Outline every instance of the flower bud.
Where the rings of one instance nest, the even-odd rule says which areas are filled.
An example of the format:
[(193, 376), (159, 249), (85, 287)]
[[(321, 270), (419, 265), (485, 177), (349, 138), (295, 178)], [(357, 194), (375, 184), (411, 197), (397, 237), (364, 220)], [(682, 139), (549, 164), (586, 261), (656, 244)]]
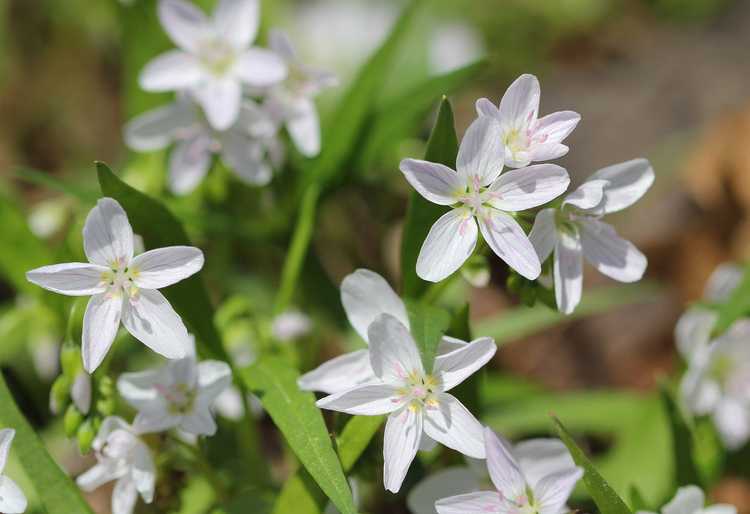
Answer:
[(99, 399), (96, 403), (96, 409), (98, 413), (105, 417), (110, 416), (114, 413), (116, 406), (115, 396), (110, 396), (103, 398)]
[(83, 416), (74, 405), (70, 405), (67, 409), (65, 413), (64, 420), (64, 430), (67, 437), (71, 438), (76, 435), (76, 433), (81, 425), (83, 421)]
[(68, 404), (70, 400), (69, 392), (70, 388), (70, 381), (66, 375), (60, 375), (53, 383), (50, 392), (50, 410), (55, 416), (64, 410)]
[(82, 361), (80, 348), (75, 344), (67, 340), (62, 347), (60, 357), (63, 374), (70, 378), (74, 377), (77, 373), (81, 366)]
[(80, 453), (83, 455), (87, 454), (91, 449), (96, 433), (93, 421), (87, 418), (78, 428), (77, 437)]

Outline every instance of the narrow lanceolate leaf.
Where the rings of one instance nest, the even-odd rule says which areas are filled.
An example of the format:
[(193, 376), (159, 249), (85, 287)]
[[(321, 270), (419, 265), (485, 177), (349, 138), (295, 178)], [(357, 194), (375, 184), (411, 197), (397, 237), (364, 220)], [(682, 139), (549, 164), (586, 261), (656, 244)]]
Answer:
[[(402, 282), (402, 292), (405, 297), (417, 298), (423, 294), (428, 287), (429, 283), (420, 279), (416, 273), (416, 264), (420, 249), (432, 225), (448, 208), (429, 203), (416, 192), (412, 190), (404, 226), (401, 252)], [(444, 96), (427, 146), (425, 160), (444, 164), (450, 167), (455, 167), (458, 145), (454, 124), (454, 119), (450, 103)]]
[(12, 444), (11, 451), (19, 460), (32, 484), (47, 514), (92, 514), (92, 511), (82, 497), (78, 488), (71, 479), (58, 465), (48, 453), (39, 437), (18, 409), (3, 378), (0, 373), (0, 428), (12, 428), (16, 430), (16, 435)]
[[(583, 482), (588, 492), (596, 504), (602, 514), (632, 514), (630, 510), (623, 500), (619, 497), (615, 491), (599, 473), (562, 424), (557, 418), (553, 418), (555, 429), (558, 435), (570, 452), (576, 464), (584, 470)], [(636, 466), (637, 462), (632, 464)]]
[(693, 484), (700, 485), (702, 481), (694, 459), (694, 436), (692, 428), (688, 424), (684, 414), (666, 383), (662, 383), (660, 390), (661, 399), (669, 422), (673, 449), (676, 486), (684, 486)]
[[(97, 163), (98, 178), (103, 195), (117, 200), (126, 211), (134, 232), (142, 236), (146, 249), (159, 248), (175, 245), (183, 245), (192, 246), (182, 225), (163, 204), (133, 188), (122, 181), (103, 163)], [(222, 345), (221, 339), (213, 321), (213, 309), (206, 288), (199, 273), (178, 283), (161, 290), (195, 335), (198, 349), (203, 356), (228, 361), (227, 355)]]
[(410, 326), (410, 330), (420, 352), (424, 369), (429, 373), (433, 368), (435, 356), (442, 337), (447, 331), (451, 322), (451, 317), (448, 312), (440, 308), (413, 301), (406, 302)]
[(256, 363), (241, 371), (242, 378), (248, 388), (258, 395), (263, 405), (295, 454), (310, 475), (342, 514), (353, 514), (357, 511), (340, 461), (334, 449), (320, 410), (315, 406), (315, 398), (312, 393), (301, 391), (297, 385), (298, 373), (283, 360), (272, 356), (259, 359)]

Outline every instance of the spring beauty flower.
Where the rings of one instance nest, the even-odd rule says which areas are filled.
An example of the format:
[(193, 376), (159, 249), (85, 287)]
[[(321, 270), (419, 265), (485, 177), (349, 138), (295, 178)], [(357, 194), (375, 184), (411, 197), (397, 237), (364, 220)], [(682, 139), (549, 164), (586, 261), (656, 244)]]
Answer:
[(647, 159), (635, 159), (601, 169), (588, 178), (582, 185), (565, 197), (560, 207), (543, 209), (537, 215), (529, 236), (542, 263), (554, 252), (553, 272), (556, 301), (559, 311), (568, 314), (572, 313), (580, 301), (582, 290), (584, 257), (601, 273), (620, 282), (632, 282), (640, 280), (647, 266), (647, 259), (632, 243), (620, 237), (612, 226), (600, 220), (604, 215), (620, 211), (633, 204), (644, 195), (654, 181), (654, 172)]
[(26, 275), (29, 281), (51, 291), (71, 296), (91, 296), (84, 315), (82, 337), (82, 353), (84, 369), (90, 374), (101, 364), (116, 336), (120, 323), (137, 339), (156, 352), (170, 359), (184, 358), (190, 343), (187, 331), (181, 319), (158, 289), (178, 282), (194, 274), (202, 268), (204, 261), (202, 250), (194, 247), (174, 246), (151, 250), (133, 257), (133, 232), (125, 212), (118, 202), (111, 198), (101, 198), (87, 216), (83, 231), (84, 250), (89, 263), (68, 263), (46, 266), (29, 271)]
[(256, 87), (266, 87), (282, 81), (286, 76), (287, 70), (283, 60), (272, 51), (251, 46), (259, 27), (259, 4), (257, 0), (220, 0), (211, 18), (191, 3), (181, 0), (160, 0), (158, 7), (159, 18), (164, 29), (179, 49), (169, 51), (157, 57), (147, 64), (140, 76), (140, 84), (144, 90), (156, 92), (171, 91), (187, 91), (202, 107), (210, 124), (217, 130), (225, 130), (234, 124), (240, 112), (243, 84)]
[[(513, 452), (507, 442), (503, 441), (489, 428), (485, 428), (485, 438), (487, 465), (490, 477), (496, 491), (479, 491), (441, 499), (435, 503), (435, 508), (439, 514), (559, 514), (566, 510), (566, 503), (575, 485), (583, 474), (583, 470), (575, 466), (567, 453), (558, 455), (555, 460), (539, 459), (535, 457), (533, 452), (527, 455), (517, 451)], [(557, 450), (545, 443), (542, 447), (536, 443), (529, 450)]]
[(500, 137), (505, 147), (505, 164), (510, 167), (517, 168), (526, 166), (532, 162), (545, 161), (561, 157), (568, 153), (568, 147), (561, 143), (574, 129), (580, 120), (580, 115), (572, 111), (559, 111), (538, 119), (540, 96), (540, 86), (537, 77), (526, 73), (515, 80), (506, 91), (497, 108), (489, 99), (481, 98), (476, 103), (477, 115), (495, 120), (500, 127)]
[[(679, 488), (674, 498), (668, 503), (662, 507), (661, 514), (737, 514), (737, 508), (728, 504), (718, 504), (705, 506), (705, 494), (700, 488), (694, 485), (689, 485), (684, 487)], [(639, 511), (635, 514), (658, 514), (648, 511)]]
[(418, 449), (427, 444), (421, 440), (424, 436), (471, 457), (485, 458), (481, 425), (459, 400), (447, 392), (470, 376), (490, 360), (496, 351), (496, 346), (492, 338), (482, 338), (448, 353), (436, 356), (433, 369), (428, 372), (424, 369), (416, 344), (408, 330), (396, 317), (382, 313), (368, 327), (371, 365), (377, 380), (325, 397), (317, 402), (318, 407), (358, 415), (389, 415), (386, 423), (384, 445), (384, 486), (391, 492), (398, 492)]
[(541, 164), (502, 173), (505, 152), (499, 124), (486, 117), (480, 117), (470, 125), (461, 143), (458, 153), (456, 171), (441, 164), (412, 159), (401, 160), (400, 168), (411, 185), (427, 200), (438, 205), (452, 206), (451, 210), (439, 218), (432, 226), (421, 248), (416, 265), (417, 274), (424, 280), (438, 282), (455, 272), (472, 254), (476, 245), (479, 231), (494, 253), (522, 275), (533, 280), (539, 276), (541, 269), (539, 259), (522, 228), (510, 213), (521, 211), (542, 205), (562, 194), (569, 184), (568, 174), (562, 167), (552, 164)]
[(77, 478), (76, 482), (81, 489), (87, 492), (91, 492), (106, 483), (115, 480), (116, 482), (112, 495), (112, 514), (132, 514), (139, 494), (145, 503), (153, 502), (155, 482), (155, 466), (149, 450), (130, 426), (118, 417), (108, 417), (103, 421), (92, 446), (98, 463)]
[(177, 428), (194, 435), (214, 435), (217, 428), (211, 410), (218, 396), (231, 385), (232, 377), (231, 370), (228, 364), (222, 361), (210, 360), (198, 362), (193, 350), (188, 356), (182, 359), (169, 361), (161, 368), (120, 375), (117, 385), (119, 393), (125, 401), (139, 411), (133, 423), (134, 430), (139, 433), (159, 432)]
[(27, 509), (27, 500), (23, 492), (13, 480), (2, 474), (6, 465), (12, 442), (15, 435), (15, 430), (7, 428), (0, 430), (0, 512), (8, 514), (21, 514)]
[(170, 190), (176, 194), (187, 194), (194, 190), (210, 170), (213, 155), (219, 155), (226, 166), (242, 181), (255, 187), (267, 184), (272, 178), (272, 167), (281, 163), (281, 143), (278, 139), (278, 126), (263, 108), (251, 100), (243, 100), (236, 121), (227, 129), (220, 131), (211, 126), (195, 104), (186, 95), (180, 95), (175, 102), (145, 113), (133, 119), (125, 127), (124, 132), (126, 144), (135, 151), (148, 152), (163, 149), (171, 145), (175, 145), (169, 157), (168, 180)]

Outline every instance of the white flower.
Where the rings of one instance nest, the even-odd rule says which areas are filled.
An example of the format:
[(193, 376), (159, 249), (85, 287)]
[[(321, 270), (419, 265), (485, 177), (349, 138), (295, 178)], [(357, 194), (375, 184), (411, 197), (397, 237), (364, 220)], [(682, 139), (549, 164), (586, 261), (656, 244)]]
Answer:
[(588, 178), (580, 187), (565, 197), (560, 208), (545, 208), (537, 214), (534, 225), (529, 237), (543, 263), (554, 250), (553, 272), (557, 309), (566, 314), (570, 314), (581, 300), (583, 272), (583, 256), (601, 273), (621, 282), (632, 282), (640, 280), (647, 266), (647, 259), (632, 243), (620, 237), (612, 226), (601, 221), (603, 215), (619, 211), (635, 203), (649, 188), (654, 180), (654, 173), (647, 159), (635, 159), (601, 169)]
[(197, 362), (195, 354), (191, 352), (185, 359), (168, 361), (164, 366), (157, 369), (140, 372), (121, 374), (117, 384), (119, 393), (128, 404), (137, 409), (138, 413), (133, 423), (134, 430), (139, 433), (161, 432), (174, 428), (196, 435), (214, 435), (217, 429), (211, 410), (218, 396), (231, 385), (232, 378), (231, 369), (227, 363), (213, 360)]
[(104, 420), (92, 444), (98, 463), (77, 478), (77, 483), (83, 491), (91, 492), (109, 481), (117, 480), (112, 495), (112, 514), (132, 514), (139, 494), (145, 503), (151, 503), (154, 495), (155, 477), (155, 467), (149, 449), (134, 432), (132, 428), (119, 417), (109, 417)]
[(558, 514), (566, 510), (566, 503), (576, 483), (583, 475), (582, 469), (575, 466), (567, 452), (562, 452), (559, 446), (559, 441), (549, 440), (542, 442), (528, 442), (526, 447), (517, 446), (514, 451), (489, 428), (485, 428), (485, 438), (487, 465), (489, 474), (496, 491), (479, 491), (441, 499), (434, 504), (438, 514)]
[[(368, 329), (371, 323), (381, 314), (390, 314), (409, 329), (409, 320), (405, 305), (383, 277), (372, 271), (365, 269), (359, 269), (344, 278), (341, 284), (341, 301), (350, 324), (365, 342), (369, 342)], [(299, 378), (298, 384), (302, 390), (319, 391), (331, 394), (347, 390), (359, 385), (378, 380), (371, 367), (369, 349), (361, 349), (333, 358)], [(438, 348), (438, 355), (449, 352), (468, 344), (458, 339), (444, 336)]]
[(696, 415), (711, 415), (726, 448), (737, 449), (744, 445), (750, 437), (750, 319), (741, 319), (736, 322), (723, 334), (712, 342), (704, 345), (698, 344), (691, 349), (694, 353), (688, 360), (688, 368), (681, 382), (681, 393), (689, 410)]
[(408, 330), (397, 318), (389, 314), (381, 314), (369, 325), (368, 336), (370, 347), (369, 356), (376, 380), (326, 397), (317, 402), (318, 407), (358, 415), (375, 415), (390, 414), (386, 423), (384, 446), (384, 486), (391, 492), (398, 492), (417, 450), (433, 440), (471, 457), (484, 458), (481, 425), (459, 400), (446, 392), (462, 382), (489, 361), (497, 350), (492, 338), (482, 338), (448, 353), (437, 356), (432, 371), (424, 370), (417, 347)]
[(275, 317), (273, 321), (271, 330), (274, 338), (280, 341), (285, 342), (291, 341), (305, 336), (310, 332), (312, 325), (312, 320), (306, 315), (298, 311), (290, 310), (282, 313)]
[(409, 182), (421, 195), (432, 203), (454, 207), (434, 223), (421, 248), (416, 267), (417, 274), (424, 280), (439, 282), (457, 270), (474, 251), (479, 230), (494, 253), (522, 275), (533, 280), (540, 274), (540, 262), (524, 231), (509, 212), (515, 212), (539, 206), (562, 194), (569, 184), (568, 174), (562, 167), (552, 164), (540, 164), (502, 174), (504, 149), (500, 134), (500, 126), (487, 117), (480, 117), (470, 125), (461, 143), (457, 158), (457, 172), (444, 165), (420, 160), (406, 159), (401, 161), (400, 168)]
[[(717, 504), (705, 507), (705, 495), (701, 489), (694, 485), (690, 485), (679, 488), (674, 498), (660, 509), (662, 514), (737, 514), (737, 508), (728, 504)], [(647, 511), (639, 511), (635, 514), (657, 514)]]
[(283, 80), (287, 73), (285, 64), (277, 55), (268, 50), (250, 46), (257, 34), (259, 25), (259, 5), (257, 0), (220, 0), (211, 18), (191, 3), (181, 0), (159, 0), (158, 13), (163, 27), (173, 41), (180, 48), (162, 54), (147, 64), (140, 76), (141, 87), (148, 91), (188, 91), (202, 107), (211, 125), (218, 130), (228, 129), (239, 116), (243, 84), (258, 87), (270, 86)]
[(309, 67), (300, 61), (287, 35), (280, 31), (274, 30), (269, 34), (269, 47), (284, 60), (289, 70), (289, 74), (286, 81), (269, 89), (264, 105), (276, 118), (279, 122), (284, 124), (293, 142), (302, 155), (314, 158), (320, 151), (320, 125), (317, 110), (313, 100), (323, 89), (336, 86), (338, 82), (336, 76), (331, 73)]
[(15, 430), (7, 428), (0, 430), (0, 512), (7, 514), (19, 514), (24, 512), (27, 507), (27, 500), (23, 492), (13, 480), (2, 474), (6, 465), (8, 456), (13, 439), (15, 435)]
[(523, 167), (534, 161), (544, 161), (558, 158), (567, 154), (569, 148), (561, 143), (573, 130), (580, 120), (580, 115), (572, 111), (562, 111), (553, 113), (538, 119), (540, 88), (538, 79), (534, 75), (524, 74), (514, 81), (506, 91), (501, 100), (498, 109), (489, 99), (481, 98), (476, 103), (477, 114), (497, 121), (501, 129), (501, 138), (505, 148), (505, 165), (515, 168)]
[(214, 129), (189, 98), (181, 95), (175, 102), (145, 113), (131, 120), (124, 128), (126, 145), (137, 151), (145, 152), (163, 149), (175, 142), (169, 161), (169, 189), (176, 194), (186, 194), (195, 189), (210, 169), (213, 154), (220, 155), (224, 163), (241, 180), (251, 185), (260, 186), (268, 183), (272, 176), (272, 169), (266, 157), (269, 152), (274, 159), (274, 165), (278, 164), (276, 156), (280, 151), (280, 143), (277, 138), (278, 126), (263, 109), (251, 100), (243, 100), (237, 119), (233, 125), (222, 131)]
[(159, 354), (172, 359), (184, 357), (189, 344), (187, 331), (180, 317), (157, 289), (171, 285), (194, 274), (202, 268), (204, 261), (203, 253), (197, 247), (175, 246), (151, 250), (133, 257), (133, 233), (127, 215), (118, 202), (110, 198), (101, 198), (90, 212), (83, 228), (84, 250), (89, 263), (68, 263), (46, 266), (27, 272), (27, 280), (51, 291), (71, 296), (91, 296), (84, 315), (82, 341), (83, 368), (90, 374), (100, 365), (116, 336), (120, 323), (137, 339)]
[(723, 263), (716, 268), (710, 276), (706, 284), (703, 295), (704, 299), (713, 303), (720, 303), (726, 301), (739, 284), (744, 276), (745, 272), (745, 267), (732, 263)]

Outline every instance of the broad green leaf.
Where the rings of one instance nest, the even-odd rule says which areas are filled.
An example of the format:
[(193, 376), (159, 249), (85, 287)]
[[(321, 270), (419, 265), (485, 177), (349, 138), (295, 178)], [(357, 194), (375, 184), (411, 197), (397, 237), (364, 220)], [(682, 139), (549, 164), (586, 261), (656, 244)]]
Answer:
[(424, 368), (428, 374), (432, 371), (437, 350), (443, 335), (447, 332), (451, 322), (451, 317), (448, 312), (440, 308), (413, 301), (407, 301), (406, 303), (410, 326), (410, 331), (418, 347)]
[(696, 485), (701, 485), (702, 481), (694, 460), (694, 435), (692, 429), (688, 424), (683, 412), (666, 383), (662, 383), (660, 389), (660, 397), (669, 422), (670, 427), (674, 461), (674, 470), (677, 486)]
[[(97, 163), (98, 178), (103, 195), (116, 199), (126, 211), (134, 232), (142, 236), (146, 247), (152, 249), (175, 245), (192, 245), (181, 224), (167, 208), (158, 201), (142, 193), (123, 182), (103, 163)], [(189, 278), (162, 290), (162, 292), (196, 335), (196, 342), (200, 353), (207, 357), (229, 361), (220, 337), (213, 321), (213, 309), (206, 288), (199, 273)]]
[(356, 510), (351, 493), (342, 466), (334, 449), (321, 412), (315, 405), (315, 396), (310, 392), (302, 392), (297, 385), (298, 373), (286, 362), (278, 357), (268, 356), (260, 359), (255, 363), (241, 371), (241, 376), (248, 388), (258, 395), (263, 405), (297, 457), (322, 490), (343, 514), (355, 514)]
[(0, 375), (0, 428), (14, 428), (17, 432), (10, 450), (18, 459), (32, 483), (39, 499), (44, 506), (47, 514), (92, 514), (92, 511), (81, 495), (79, 489), (70, 478), (51, 457), (45, 448), (43, 442), (19, 410), (1, 374)]
[[(578, 446), (562, 424), (557, 418), (553, 418), (555, 429), (558, 435), (570, 452), (576, 464), (584, 469), (583, 483), (602, 514), (632, 514), (628, 507), (596, 469), (589, 459)], [(638, 466), (638, 463), (634, 462), (632, 466)]]
[[(425, 292), (429, 283), (420, 279), (416, 273), (416, 263), (419, 252), (430, 228), (440, 215), (446, 212), (446, 208), (429, 202), (416, 192), (412, 190), (410, 198), (403, 233), (401, 252), (402, 286), (402, 292), (405, 297), (417, 298)], [(444, 164), (452, 168), (455, 167), (458, 145), (451, 105), (447, 98), (443, 97), (438, 112), (437, 118), (428, 142), (425, 156), (425, 160)]]

